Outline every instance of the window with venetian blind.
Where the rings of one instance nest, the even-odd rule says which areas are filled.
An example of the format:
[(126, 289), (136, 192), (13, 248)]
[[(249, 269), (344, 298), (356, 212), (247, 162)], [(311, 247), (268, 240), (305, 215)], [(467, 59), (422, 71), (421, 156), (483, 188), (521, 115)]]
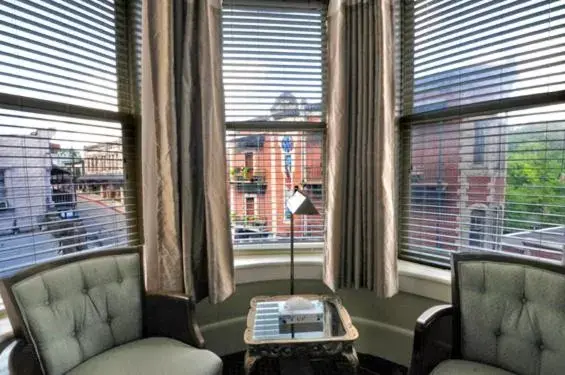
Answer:
[(37, 262), (75, 252), (137, 243), (137, 216), (136, 212), (134, 106), (132, 99), (135, 95), (133, 68), (136, 56), (129, 51), (134, 44), (132, 3), (124, 0), (64, 1), (17, 1), (0, 2), (0, 147), (0, 276), (8, 275)]
[(449, 266), (451, 252), (464, 250), (500, 252), (552, 261), (562, 261), (565, 242), (565, 53), (565, 2), (543, 0), (518, 1), (401, 1), (400, 63), (401, 83), (400, 121), (402, 130), (403, 190), (401, 203), (400, 258), (440, 266)]
[(225, 91), (226, 139), (230, 209), (233, 241), (237, 248), (289, 241), (290, 213), (286, 210), (285, 201), (292, 193), (295, 185), (311, 198), (321, 215), (298, 217), (295, 222), (295, 235), (298, 242), (323, 242), (325, 226), (324, 203), (325, 68), (325, 5), (323, 1), (290, 1), (224, 0), (223, 5), (222, 21), (223, 51), (223, 82)]

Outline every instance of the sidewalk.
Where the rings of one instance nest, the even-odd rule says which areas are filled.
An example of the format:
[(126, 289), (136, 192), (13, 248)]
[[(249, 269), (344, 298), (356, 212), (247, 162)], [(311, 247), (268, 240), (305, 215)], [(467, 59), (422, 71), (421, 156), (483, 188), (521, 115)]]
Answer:
[(95, 194), (79, 193), (77, 195), (79, 202), (80, 200), (95, 203), (103, 207), (110, 208), (116, 212), (124, 214), (125, 213), (125, 209), (121, 203), (115, 201), (108, 198), (104, 199), (98, 195)]

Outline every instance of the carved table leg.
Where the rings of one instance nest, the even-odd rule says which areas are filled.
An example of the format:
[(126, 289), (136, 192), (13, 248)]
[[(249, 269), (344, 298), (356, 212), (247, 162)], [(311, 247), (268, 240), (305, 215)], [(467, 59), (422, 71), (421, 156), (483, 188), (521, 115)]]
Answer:
[(260, 356), (250, 354), (248, 349), (245, 354), (244, 365), (244, 367), (245, 375), (252, 375), (255, 366), (257, 361), (260, 359)]
[(359, 362), (355, 348), (352, 346), (344, 348), (344, 349), (341, 353), (341, 354), (349, 364), (351, 366), (351, 370), (352, 370), (351, 374), (357, 374), (359, 365)]

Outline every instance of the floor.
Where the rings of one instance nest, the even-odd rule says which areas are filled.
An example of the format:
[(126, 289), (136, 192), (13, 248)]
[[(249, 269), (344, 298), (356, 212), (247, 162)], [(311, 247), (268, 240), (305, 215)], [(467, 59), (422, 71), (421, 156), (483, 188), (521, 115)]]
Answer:
[[(359, 354), (360, 367), (358, 375), (407, 375), (407, 368), (398, 364), (367, 354)], [(288, 370), (288, 365), (282, 364), (277, 360), (267, 359), (258, 363), (257, 370), (254, 375), (285, 375), (288, 373), (295, 375), (299, 375), (300, 370), (292, 369)], [(304, 371), (305, 374), (322, 375), (340, 375), (349, 373), (330, 361), (317, 361), (311, 363), (309, 369)], [(244, 375), (243, 364), (244, 352), (240, 352), (222, 357), (224, 364), (224, 375)]]

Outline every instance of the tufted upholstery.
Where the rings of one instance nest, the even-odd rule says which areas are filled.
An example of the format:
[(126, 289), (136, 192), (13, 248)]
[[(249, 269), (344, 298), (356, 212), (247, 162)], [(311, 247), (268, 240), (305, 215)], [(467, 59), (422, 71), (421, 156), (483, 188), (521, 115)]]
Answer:
[(134, 341), (105, 352), (86, 361), (70, 371), (67, 375), (109, 375), (113, 374), (126, 375), (153, 374), (180, 375), (222, 375), (222, 362), (220, 358), (210, 351), (195, 348), (176, 340), (162, 337), (153, 337)]
[(51, 375), (63, 374), (84, 361), (115, 346), (141, 338), (142, 334), (142, 324), (140, 259), (138, 254), (123, 254), (95, 258), (74, 262), (36, 274), (13, 285), (12, 290), (20, 311), (42, 360), (45, 372)]
[(489, 364), (519, 375), (542, 375), (565, 374), (565, 278), (562, 274), (526, 265), (480, 261), (462, 261), (457, 263), (459, 278), (459, 297), (461, 317), (461, 350), (464, 359)]
[(441, 363), (432, 371), (431, 375), (514, 375), (513, 373), (491, 366), (477, 362), (461, 360), (448, 360)]

